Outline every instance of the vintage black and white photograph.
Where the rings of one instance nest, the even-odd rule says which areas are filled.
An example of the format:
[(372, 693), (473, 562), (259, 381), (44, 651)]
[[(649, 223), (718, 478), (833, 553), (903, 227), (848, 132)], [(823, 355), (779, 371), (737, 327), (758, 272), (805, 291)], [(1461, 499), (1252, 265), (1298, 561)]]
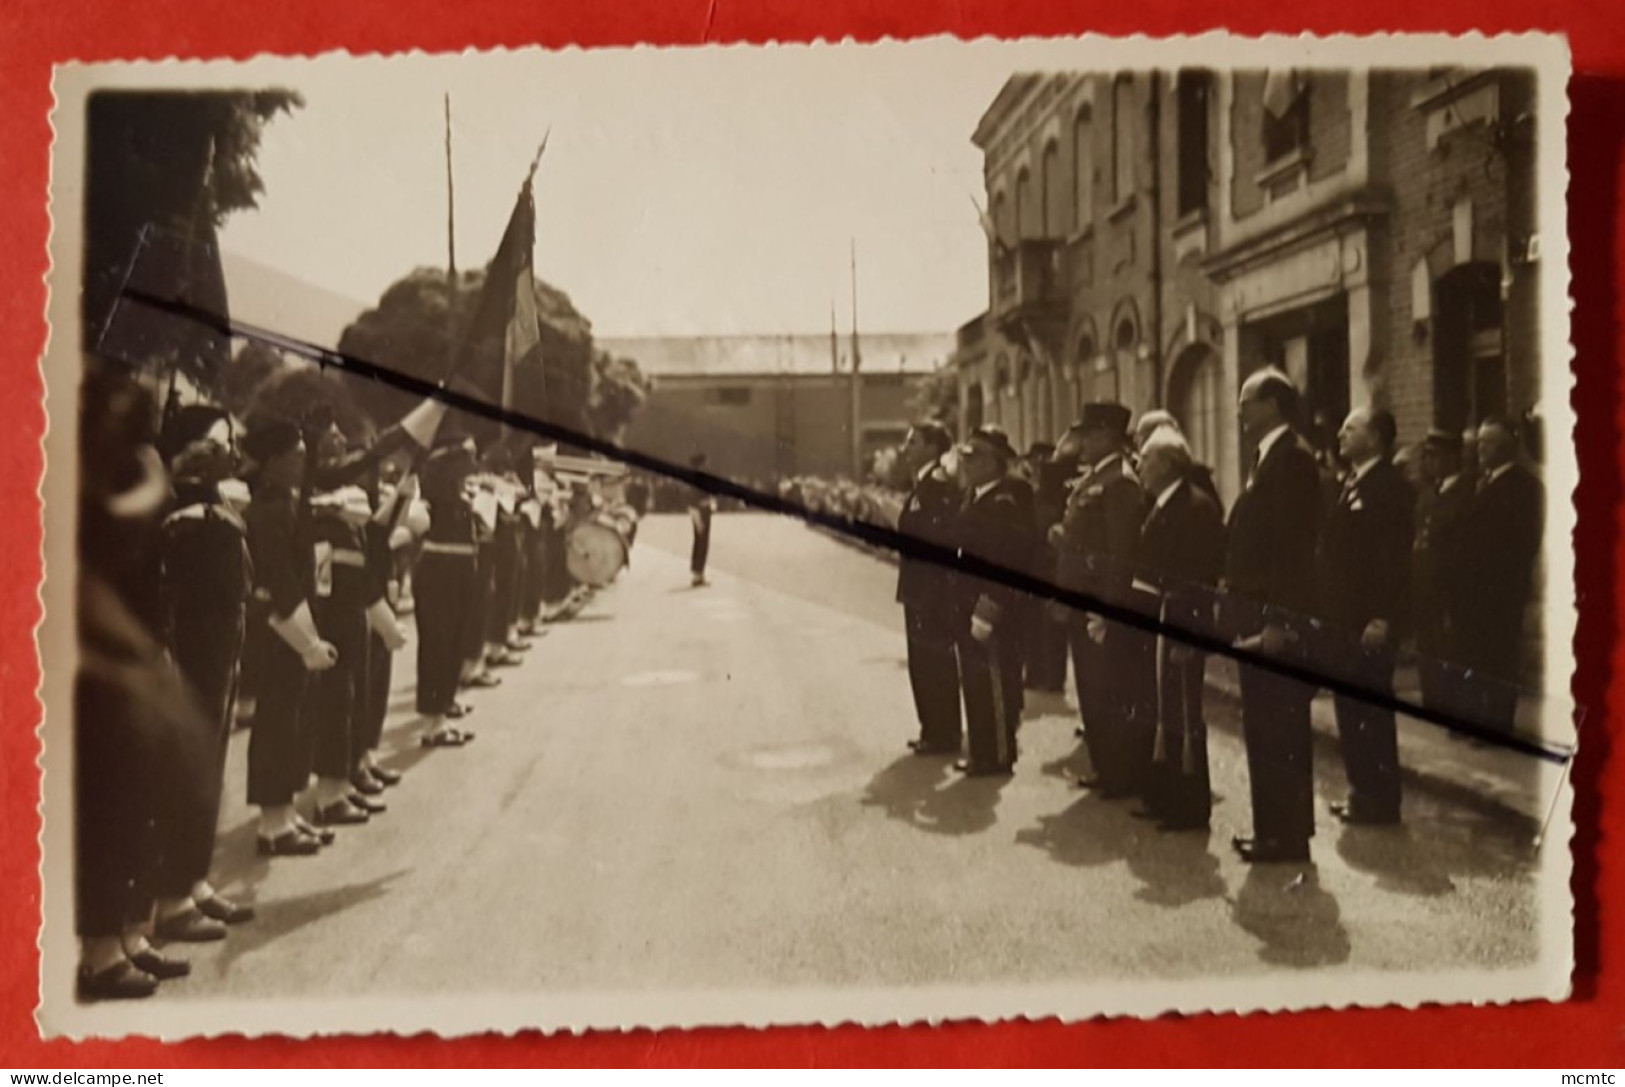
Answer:
[(1113, 1016), (1567, 998), (1572, 957), (1568, 773), (1584, 712), (1569, 698), (1575, 606), (1564, 150), (1568, 52), (1555, 37), (1244, 38), (963, 41), (82, 64), (57, 69), (47, 387), (41, 1029), (69, 1036), (435, 1032)]

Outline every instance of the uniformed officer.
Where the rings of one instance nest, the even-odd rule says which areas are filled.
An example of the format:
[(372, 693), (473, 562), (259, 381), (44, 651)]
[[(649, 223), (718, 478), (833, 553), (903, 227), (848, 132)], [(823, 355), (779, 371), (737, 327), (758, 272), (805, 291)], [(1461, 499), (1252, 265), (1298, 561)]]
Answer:
[[(960, 682), (966, 720), (968, 756), (955, 767), (970, 776), (999, 776), (1011, 774), (1017, 757), (1016, 735), (1021, 715), (1021, 625), (1024, 617), (1020, 594), (996, 581), (963, 574), (955, 579), (954, 607)], [(1016, 454), (1003, 430), (992, 425), (976, 429), (958, 451), (966, 491), (952, 533), (961, 554), (1018, 573), (1027, 573), (1033, 550), (1031, 491), (1006, 478)]]
[[(962, 731), (955, 629), (950, 605), (954, 576), (951, 568), (904, 550), (900, 555), (896, 600), (903, 605), (909, 675), (920, 732), (908, 745), (921, 756), (957, 754), (962, 746)], [(927, 422), (911, 427), (900, 455), (915, 483), (898, 519), (898, 532), (908, 538), (941, 547), (949, 546), (961, 498), (957, 483), (942, 466), (942, 459), (953, 443), (948, 431), (939, 424)]]
[(475, 733), (449, 723), (469, 712), (456, 699), (459, 676), (463, 668), (465, 640), (477, 586), (475, 529), (472, 510), (465, 497), (465, 484), (475, 467), (473, 439), (452, 433), (439, 439), (426, 459), (421, 475), (423, 497), (431, 518), (414, 574), (418, 674), (415, 707), (426, 723), (421, 742), (426, 747), (458, 747), (472, 739)]
[(1460, 625), (1465, 598), (1473, 590), (1465, 575), (1467, 571), (1464, 530), (1473, 487), (1462, 471), (1462, 440), (1459, 434), (1436, 428), (1423, 440), (1418, 470), (1422, 485), (1418, 499), (1413, 572), (1414, 620), (1417, 632), (1418, 668), (1423, 701), (1430, 709), (1453, 714), (1466, 714), (1467, 708)]
[(250, 741), (248, 802), (260, 808), (257, 846), (262, 855), (308, 855), (317, 852), (325, 839), (296, 813), (292, 802), (309, 784), (312, 751), (307, 704), (311, 674), (331, 668), (337, 662), (337, 650), (318, 630), (310, 604), (315, 594), (315, 555), (308, 514), (300, 510), (307, 455), (304, 437), (296, 424), (278, 419), (251, 420), (241, 446), (258, 467), (253, 500), (245, 518), (256, 583), (267, 592), (271, 607), (269, 623), (277, 638), (266, 643), (256, 718)]
[(155, 933), (166, 940), (195, 941), (224, 938), (226, 925), (251, 920), (254, 909), (219, 897), (207, 879), (214, 851), (229, 738), (233, 723), (238, 675), (245, 630), (245, 608), (252, 591), (253, 575), (242, 516), (221, 498), (220, 485), (236, 471), (234, 443), (229, 415), (208, 405), (187, 405), (170, 416), (162, 442), (175, 492), (173, 507), (161, 527), (161, 564), (164, 640), (177, 667), (215, 728), (212, 772), (203, 783), (208, 798), (199, 818), (168, 820), (159, 869), (154, 875), (158, 897)]
[[(693, 542), (691, 550), (691, 580), (694, 588), (706, 585), (705, 571), (709, 552), (713, 517), (716, 510), (716, 498), (699, 488), (691, 488), (688, 503), (688, 509), (693, 531)], [(697, 453), (690, 459), (690, 467), (696, 470), (704, 470), (708, 460), (703, 453)]]
[[(1140, 484), (1124, 457), (1131, 413), (1116, 402), (1091, 402), (1074, 428), (1088, 472), (1073, 487), (1061, 525), (1052, 533), (1057, 547), (1057, 585), (1121, 606), (1130, 605), (1133, 559), (1143, 522), (1145, 501)], [(1149, 691), (1142, 676), (1150, 648), (1145, 634), (1090, 613), (1074, 612), (1071, 637), (1080, 708), (1093, 775), (1078, 782), (1108, 798), (1126, 797), (1141, 787), (1150, 757), (1151, 722), (1144, 701)]]

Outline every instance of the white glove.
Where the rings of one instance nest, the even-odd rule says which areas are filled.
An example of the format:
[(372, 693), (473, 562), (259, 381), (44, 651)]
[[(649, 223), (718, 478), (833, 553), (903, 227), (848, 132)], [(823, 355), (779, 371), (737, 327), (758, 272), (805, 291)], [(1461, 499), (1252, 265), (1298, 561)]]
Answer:
[(366, 613), (370, 628), (381, 638), (388, 649), (392, 652), (398, 651), (406, 645), (406, 634), (386, 600), (378, 600), (369, 607)]
[(299, 654), (307, 670), (317, 672), (333, 667), (337, 663), (338, 655), (335, 647), (321, 638), (307, 602), (301, 602), (297, 609), (284, 619), (273, 614), (269, 620), (270, 626), (295, 653)]
[(993, 627), (987, 620), (979, 616), (973, 616), (971, 623), (971, 634), (974, 640), (980, 643), (987, 643), (993, 635)]

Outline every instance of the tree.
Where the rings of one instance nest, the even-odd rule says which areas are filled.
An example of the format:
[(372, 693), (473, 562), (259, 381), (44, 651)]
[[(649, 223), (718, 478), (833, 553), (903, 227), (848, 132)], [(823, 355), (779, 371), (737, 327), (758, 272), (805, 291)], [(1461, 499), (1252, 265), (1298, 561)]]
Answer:
[(914, 417), (921, 420), (930, 420), (942, 423), (952, 430), (956, 429), (959, 407), (959, 390), (957, 374), (953, 367), (944, 365), (919, 379), (909, 400), (909, 408)]
[(245, 417), (257, 393), (290, 365), (278, 352), (256, 341), (248, 341), (240, 349), (228, 365), (222, 368), (212, 391), (221, 406), (240, 418)]
[[(646, 382), (632, 361), (612, 358), (594, 348), (590, 324), (565, 293), (538, 279), (535, 283), (541, 329), (539, 347), (515, 362), (513, 410), (575, 433), (608, 438), (618, 436), (646, 395)], [(345, 329), (338, 345), (340, 352), (422, 381), (437, 383), (446, 377), (457, 343), (471, 321), (486, 274), (484, 269), (460, 273), (453, 289), (442, 270), (420, 267), (387, 288), (377, 304)], [(379, 427), (397, 420), (420, 399), (381, 382), (356, 384), (356, 400)]]
[(85, 218), (85, 262), (81, 310), (84, 344), (128, 364), (142, 365), (154, 358), (171, 360), (204, 380), (228, 358), (226, 338), (180, 318), (157, 319), (150, 312), (128, 327), (108, 325), (144, 235), (150, 243), (138, 275), (149, 290), (182, 298), (225, 317), (226, 298), (214, 231), (233, 213), (257, 207), (264, 186), (255, 161), (265, 125), (278, 115), (304, 105), (296, 92), (273, 89), (256, 91), (196, 92), (98, 91), (88, 101)]
[(596, 435), (607, 440), (620, 441), (637, 411), (647, 399), (650, 391), (649, 384), (635, 360), (610, 356), (607, 352), (596, 352), (593, 359), (594, 381), (590, 406), (590, 417)]

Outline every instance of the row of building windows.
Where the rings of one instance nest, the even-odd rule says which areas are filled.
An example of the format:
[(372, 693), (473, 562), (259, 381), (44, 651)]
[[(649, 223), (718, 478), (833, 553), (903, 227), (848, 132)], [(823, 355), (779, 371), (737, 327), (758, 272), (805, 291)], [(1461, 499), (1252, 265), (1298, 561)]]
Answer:
[[(1032, 171), (1023, 165), (1016, 177), (1011, 202), (1002, 190), (994, 197), (994, 227), (1001, 241), (1059, 237), (1068, 231), (1079, 234), (1091, 223), (1095, 203), (1094, 120), (1092, 106), (1084, 105), (1073, 118), (1070, 195), (1066, 191), (1062, 174), (1062, 152), (1058, 139), (1048, 140), (1040, 156), (1036, 199)], [(1176, 211), (1182, 217), (1206, 209), (1212, 175), (1210, 128), (1215, 82), (1212, 72), (1192, 69), (1179, 72), (1175, 97), (1177, 136)], [(1310, 86), (1299, 72), (1271, 70), (1266, 81), (1263, 117), (1258, 135), (1266, 163), (1276, 163), (1303, 153), (1308, 147), (1310, 128)], [(1110, 96), (1109, 203), (1115, 208), (1136, 193), (1137, 134), (1143, 127), (1136, 116), (1134, 76), (1125, 74), (1114, 77)]]

